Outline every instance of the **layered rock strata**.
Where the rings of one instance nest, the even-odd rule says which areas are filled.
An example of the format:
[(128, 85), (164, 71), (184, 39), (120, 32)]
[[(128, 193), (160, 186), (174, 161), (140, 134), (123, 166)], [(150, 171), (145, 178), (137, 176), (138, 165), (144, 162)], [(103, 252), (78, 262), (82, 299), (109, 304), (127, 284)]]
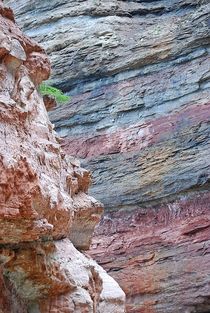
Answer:
[(54, 72), (52, 82), (72, 96), (70, 104), (64, 107), (60, 106), (49, 115), (64, 139), (64, 147), (66, 151), (79, 157), (93, 171), (93, 182), (92, 193), (105, 203), (105, 216), (98, 228), (91, 252), (106, 269), (116, 278), (127, 293), (127, 304), (128, 312), (143, 313), (206, 313), (210, 311), (210, 271), (208, 267), (209, 261), (210, 218), (209, 189), (210, 165), (209, 161), (210, 143), (210, 7), (209, 0), (197, 1), (182, 0), (160, 1), (60, 1), (53, 0), (49, 3), (42, 1), (32, 1), (26, 5), (24, 1), (15, 2), (10, 0), (9, 4), (13, 6), (18, 16), (18, 21), (30, 35), (39, 40), (48, 51), (51, 57)]
[(91, 249), (91, 253), (97, 260), (122, 286), (127, 296), (127, 312), (138, 313), (179, 313), (183, 312), (198, 313), (209, 313), (210, 303), (209, 297), (210, 291), (210, 274), (209, 270), (210, 258), (210, 192), (204, 192), (190, 196), (185, 196), (176, 200), (149, 207), (139, 207), (131, 212), (127, 211), (108, 212), (97, 229)]
[(50, 65), (43, 49), (34, 41), (23, 35), (14, 22), (14, 17), (12, 11), (4, 6), (0, 0), (0, 134), (0, 282), (0, 313), (74, 313), (89, 312), (95, 313), (114, 312), (124, 312), (124, 294), (115, 281), (95, 262), (78, 251), (73, 245), (70, 240), (79, 248), (85, 249), (89, 247), (92, 232), (103, 211), (102, 204), (87, 194), (90, 181), (90, 173), (86, 170), (82, 169), (78, 161), (62, 152), (58, 138), (49, 119), (42, 99), (37, 90), (40, 83), (49, 77), (50, 71)]

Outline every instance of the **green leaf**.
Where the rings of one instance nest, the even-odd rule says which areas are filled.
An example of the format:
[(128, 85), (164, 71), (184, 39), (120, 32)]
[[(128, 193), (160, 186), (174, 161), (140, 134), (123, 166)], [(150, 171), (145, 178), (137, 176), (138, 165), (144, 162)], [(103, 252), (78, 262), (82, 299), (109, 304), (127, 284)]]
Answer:
[(69, 101), (70, 101), (70, 96), (65, 95), (60, 89), (50, 86), (44, 83), (43, 83), (39, 85), (39, 90), (40, 94), (44, 96), (44, 95), (53, 96), (58, 103), (65, 103)]

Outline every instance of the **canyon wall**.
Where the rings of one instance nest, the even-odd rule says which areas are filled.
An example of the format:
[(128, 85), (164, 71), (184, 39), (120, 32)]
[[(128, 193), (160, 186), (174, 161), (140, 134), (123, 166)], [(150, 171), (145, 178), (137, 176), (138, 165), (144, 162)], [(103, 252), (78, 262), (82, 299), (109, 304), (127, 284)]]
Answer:
[(95, 233), (95, 237), (90, 252), (119, 283), (127, 294), (127, 313), (206, 313), (210, 311), (210, 190), (209, 186), (210, 178), (210, 10), (209, 0), (197, 1), (184, 0), (134, 1), (101, 0), (73, 1), (14, 1), (10, 0), (6, 2), (13, 7), (17, 15), (18, 22), (29, 35), (37, 39), (48, 50), (53, 66), (52, 83), (71, 95), (70, 104), (60, 106), (50, 113), (50, 117), (60, 135), (64, 138), (63, 147), (67, 153), (78, 157), (82, 160), (82, 164), (91, 169), (93, 176), (92, 193), (105, 204), (105, 215)]
[(12, 11), (4, 6), (0, 0), (0, 134), (0, 275), (0, 313), (104, 313), (108, 311), (115, 313), (124, 312), (124, 294), (115, 281), (95, 262), (89, 257), (79, 252), (75, 247), (82, 249), (89, 248), (91, 236), (95, 226), (98, 222), (103, 211), (102, 204), (87, 194), (90, 181), (90, 173), (80, 167), (79, 162), (72, 157), (65, 155), (60, 147), (59, 140), (48, 117), (42, 98), (37, 90), (38, 85), (44, 80), (48, 78), (50, 73), (50, 65), (44, 50), (34, 41), (23, 35), (15, 23)]

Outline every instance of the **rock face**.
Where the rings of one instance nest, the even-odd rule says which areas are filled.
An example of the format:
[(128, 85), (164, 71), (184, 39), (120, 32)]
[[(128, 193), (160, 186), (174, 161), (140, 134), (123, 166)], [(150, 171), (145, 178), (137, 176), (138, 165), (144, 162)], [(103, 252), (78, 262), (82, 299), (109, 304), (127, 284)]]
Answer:
[(50, 72), (50, 64), (42, 48), (32, 40), (24, 36), (15, 23), (12, 11), (4, 6), (0, 0), (0, 113), (0, 263), (0, 313), (79, 313), (83, 312), (98, 313), (113, 312), (124, 312), (124, 294), (115, 281), (98, 265), (92, 260), (78, 251), (73, 245), (70, 238), (76, 247), (85, 249), (89, 248), (91, 236), (103, 210), (102, 204), (87, 194), (90, 181), (90, 175), (88, 171), (81, 168), (79, 162), (72, 157), (66, 157), (62, 151), (57, 137), (49, 120), (42, 98), (37, 91), (37, 87), (43, 79), (48, 79)]
[(196, 1), (185, 0), (155, 1), (103, 1), (97, 0), (79, 1), (31, 1), (26, 4), (24, 0), (7, 2), (15, 9), (19, 23), (29, 35), (40, 41), (50, 54), (53, 65), (53, 83), (60, 87), (72, 96), (70, 104), (66, 106), (61, 106), (49, 114), (59, 133), (65, 138), (63, 146), (68, 153), (80, 157), (84, 165), (93, 171), (93, 182), (92, 193), (105, 204), (105, 217), (97, 229), (91, 252), (120, 284), (127, 294), (127, 311), (134, 313), (206, 313), (210, 311), (210, 272), (209, 268), (210, 256), (210, 196), (209, 192), (210, 170), (209, 152), (210, 148), (210, 0)]

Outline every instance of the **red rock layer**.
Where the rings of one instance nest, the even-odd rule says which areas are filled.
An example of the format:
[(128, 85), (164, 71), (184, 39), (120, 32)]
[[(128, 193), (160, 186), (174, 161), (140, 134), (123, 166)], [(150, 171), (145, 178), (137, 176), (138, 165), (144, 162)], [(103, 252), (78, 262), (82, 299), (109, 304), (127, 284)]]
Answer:
[(167, 116), (149, 120), (147, 122), (135, 124), (131, 126), (118, 129), (110, 133), (106, 133), (91, 137), (82, 136), (82, 137), (73, 137), (68, 136), (63, 143), (63, 147), (67, 153), (71, 155), (76, 153), (78, 157), (90, 160), (100, 156), (119, 153), (121, 154), (125, 153), (138, 152), (154, 145), (170, 139), (172, 134), (179, 132), (181, 128), (183, 132), (187, 128), (191, 128), (195, 125), (203, 123), (208, 123), (210, 119), (210, 103), (207, 97), (196, 103), (191, 102), (187, 103), (185, 107), (177, 112), (169, 114)]
[(107, 213), (97, 228), (91, 249), (91, 255), (117, 280), (124, 290), (127, 296), (127, 312), (138, 313), (156, 313), (209, 312), (210, 304), (210, 277), (209, 273), (210, 255), (210, 192), (204, 192), (187, 198), (184, 196), (173, 202), (168, 201), (160, 205), (144, 208), (139, 207), (131, 212), (120, 211)]

